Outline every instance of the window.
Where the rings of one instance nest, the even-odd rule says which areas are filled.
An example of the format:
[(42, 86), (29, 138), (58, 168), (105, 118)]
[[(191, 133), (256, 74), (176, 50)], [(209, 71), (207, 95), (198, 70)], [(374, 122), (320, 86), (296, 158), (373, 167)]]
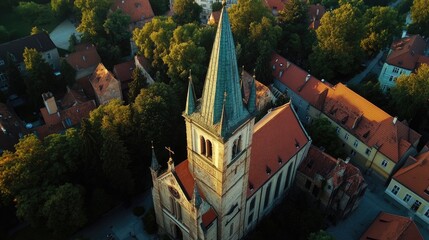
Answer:
[(309, 190), (311, 187), (311, 181), (308, 179), (307, 179), (305, 184), (305, 188)]
[(339, 134), (340, 132), (340, 128), (338, 127), (336, 127), (336, 133)]
[(389, 79), (390, 83), (393, 79), (393, 76), (390, 76)]
[(212, 156), (212, 145), (210, 141), (208, 140), (206, 140), (206, 149), (207, 151), (206, 156), (209, 158), (213, 157)]
[(67, 127), (68, 127), (72, 126), (72, 122), (70, 118), (66, 118), (65, 121)]
[(270, 198), (271, 182), (270, 182), (267, 187), (265, 194), (264, 209), (267, 207), (270, 199)]
[(371, 149), (369, 148), (367, 148), (365, 154), (366, 152), (366, 154), (368, 157), (371, 153)]
[(51, 59), (51, 54), (49, 53), (47, 53), (47, 58), (50, 59)]
[(395, 185), (391, 191), (395, 196), (399, 191), (401, 189), (399, 187)]
[(278, 195), (279, 191), (279, 188), (281, 183), (282, 173), (278, 176), (275, 189), (274, 199), (276, 199)]
[(411, 197), (411, 195), (407, 194), (406, 194), (403, 200), (404, 202), (408, 203)]
[(231, 223), (230, 228), (230, 236), (232, 236), (233, 232), (233, 223)]
[(285, 182), (284, 189), (285, 191), (289, 186), (289, 178), (291, 174), (291, 165), (288, 166), (287, 174), (285, 178)]
[(255, 197), (254, 197), (251, 202), (249, 208), (249, 212), (253, 211), (253, 210), (255, 206)]
[(399, 68), (398, 67), (394, 67), (393, 71), (391, 72), (396, 73), (400, 72), (399, 71)]
[(254, 213), (250, 214), (248, 220), (248, 224), (250, 224), (252, 222), (253, 218), (253, 214)]
[(382, 167), (386, 168), (388, 163), (388, 161), (384, 159), (381, 164)]
[(200, 154), (204, 155), (206, 154), (205, 139), (202, 135), (200, 138)]
[(359, 140), (355, 140), (353, 145), (355, 146), (353, 147), (358, 147), (359, 142), (357, 141)]
[(355, 156), (356, 155), (356, 151), (352, 150), (351, 150), (350, 154), (351, 156)]
[(427, 217), (429, 217), (429, 209), (427, 210), (426, 211), (424, 215)]
[(421, 202), (417, 200), (416, 200), (413, 205), (412, 204), (411, 210), (416, 211), (418, 210), (421, 204)]
[(348, 140), (349, 136), (349, 134), (347, 132), (344, 137), (345, 140)]

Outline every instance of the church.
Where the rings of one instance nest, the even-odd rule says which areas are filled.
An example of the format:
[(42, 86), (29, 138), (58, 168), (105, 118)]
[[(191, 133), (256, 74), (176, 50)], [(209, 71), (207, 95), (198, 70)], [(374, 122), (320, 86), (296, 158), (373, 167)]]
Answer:
[(236, 53), (227, 11), (223, 6), (220, 18), (201, 99), (196, 100), (192, 80), (189, 81), (186, 108), (183, 114), (186, 126), (187, 148), (187, 159), (176, 166), (170, 156), (167, 170), (162, 171), (153, 151), (151, 169), (153, 185), (152, 191), (157, 223), (161, 231), (174, 239), (205, 239), (210, 240), (241, 239), (259, 223), (284, 197), (293, 183), (298, 167), (307, 154), (312, 141), (303, 127), (290, 103), (273, 109), (255, 124), (256, 98), (255, 79), (251, 82), (248, 98), (244, 99), (235, 52)]

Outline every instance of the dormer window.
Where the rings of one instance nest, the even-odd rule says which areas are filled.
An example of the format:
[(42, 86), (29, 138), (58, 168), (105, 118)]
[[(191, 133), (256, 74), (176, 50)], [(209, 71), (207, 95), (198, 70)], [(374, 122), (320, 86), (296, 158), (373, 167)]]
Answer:
[(271, 174), (271, 170), (267, 165), (266, 167), (266, 171), (267, 175), (270, 175)]

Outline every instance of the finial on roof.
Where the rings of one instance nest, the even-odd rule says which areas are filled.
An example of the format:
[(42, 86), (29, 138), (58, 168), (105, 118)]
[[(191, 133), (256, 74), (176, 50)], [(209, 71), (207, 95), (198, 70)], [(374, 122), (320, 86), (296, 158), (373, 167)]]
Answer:
[(165, 147), (165, 148), (169, 153), (168, 168), (168, 170), (173, 172), (175, 169), (174, 162), (171, 155), (176, 153), (173, 152), (175, 151), (172, 151), (170, 147)]
[(193, 113), (195, 110), (196, 106), (196, 102), (195, 91), (194, 91), (192, 78), (191, 69), (189, 71), (189, 80), (187, 98), (185, 110), (185, 114), (189, 115)]

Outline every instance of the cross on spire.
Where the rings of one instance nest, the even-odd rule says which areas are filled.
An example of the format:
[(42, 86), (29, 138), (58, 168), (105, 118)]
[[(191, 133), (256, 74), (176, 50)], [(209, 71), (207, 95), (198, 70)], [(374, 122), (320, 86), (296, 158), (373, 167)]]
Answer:
[(169, 158), (172, 159), (172, 154), (175, 154), (174, 151), (172, 151), (170, 147), (165, 147), (165, 148), (169, 153)]

